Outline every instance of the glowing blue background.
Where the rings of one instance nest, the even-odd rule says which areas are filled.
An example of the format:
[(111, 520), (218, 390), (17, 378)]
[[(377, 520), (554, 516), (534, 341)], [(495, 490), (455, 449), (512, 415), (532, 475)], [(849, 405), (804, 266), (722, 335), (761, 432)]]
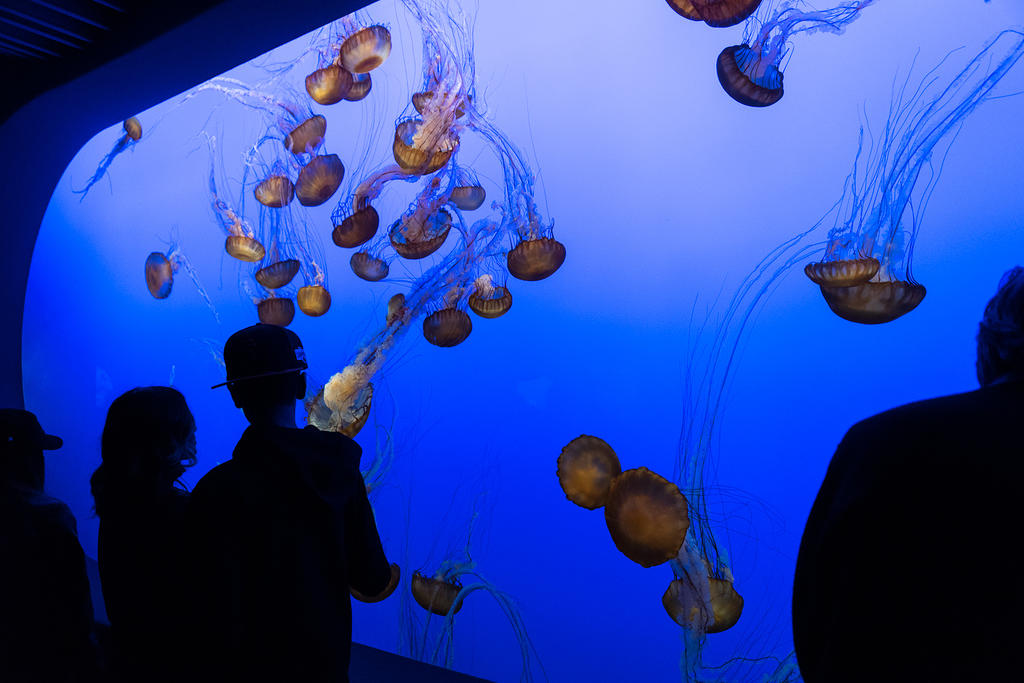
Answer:
[[(565, 501), (553, 472), (561, 446), (582, 432), (601, 436), (616, 448), (624, 467), (645, 466), (670, 476), (681, 422), (683, 354), (694, 297), (700, 311), (737, 282), (770, 247), (814, 223), (838, 196), (853, 158), (861, 107), (876, 127), (888, 103), (891, 81), (914, 60), (928, 68), (950, 49), (964, 44), (964, 60), (998, 30), (1024, 22), (1024, 8), (976, 0), (886, 1), (868, 9), (844, 36), (811, 36), (795, 44), (782, 103), (762, 111), (736, 105), (718, 87), (713, 61), (722, 47), (739, 42), (740, 28), (716, 30), (680, 19), (660, 1), (579, 3), (483, 3), (476, 24), (477, 85), (493, 121), (531, 157), (568, 258), (559, 273), (542, 283), (510, 282), (515, 301), (511, 314), (492, 322), (476, 318), (470, 340), (453, 350), (430, 347), (415, 331), (406, 338), (376, 397), (373, 419), (357, 440), (371, 452), (375, 423), (397, 435), (396, 466), (375, 505), (386, 548), (406, 570), (431, 569), (462, 543), (477, 491), (486, 492), (473, 549), (481, 571), (516, 600), (551, 680), (672, 680), (678, 678), (679, 634), (659, 603), (670, 576), (665, 567), (644, 570), (617, 553), (598, 512), (585, 511)], [(913, 268), (929, 294), (919, 309), (888, 326), (858, 326), (835, 318), (799, 272), (784, 280), (746, 339), (721, 428), (717, 483), (738, 491), (726, 537), (746, 613), (734, 630), (709, 637), (708, 658), (788, 652), (790, 580), (802, 526), (834, 446), (854, 421), (906, 401), (972, 389), (975, 324), (1000, 275), (1023, 255), (1024, 97), (986, 104), (966, 122), (926, 216)], [(198, 417), (200, 463), (187, 475), (190, 483), (228, 456), (245, 423), (226, 392), (208, 390), (223, 374), (199, 339), (222, 341), (234, 330), (255, 321), (255, 311), (235, 284), (250, 271), (223, 255), (223, 235), (210, 214), (206, 185), (209, 158), (198, 133), (206, 127), (221, 138), (226, 167), (237, 181), (241, 150), (262, 132), (261, 118), (208, 92), (179, 108), (176, 99), (139, 114), (145, 136), (83, 200), (75, 194), (120, 135), (120, 122), (99, 133), (78, 153), (56, 189), (40, 230), (29, 282), (24, 331), (25, 404), (67, 445), (48, 460), (48, 488), (73, 506), (86, 550), (94, 556), (96, 528), (86, 480), (99, 461), (99, 433), (111, 398), (134, 386), (175, 382)], [(419, 84), (419, 31), (398, 3), (372, 5), (368, 15), (391, 26), (395, 47), (366, 101), (327, 106), (329, 151), (339, 153), (351, 178), (370, 169), (357, 166), (368, 128), (379, 127), (374, 165), (389, 157), (391, 125)], [(321, 320), (298, 315), (294, 324), (320, 381), (338, 369), (381, 320), (386, 299), (402, 285), (360, 282), (347, 268), (349, 253), (332, 246), (329, 215), (337, 197), (311, 212), (328, 258), (333, 309)], [(499, 680), (518, 679), (517, 644), (495, 604), (476, 593), (457, 618), (458, 669)], [(174, 229), (223, 318), (219, 326), (183, 273), (167, 301), (154, 301), (143, 286), (143, 261)], [(355, 609), (355, 640), (395, 651), (401, 626), (397, 598)], [(466, 140), (462, 159), (481, 170), (490, 193), (498, 170), (479, 144)], [(261, 64), (288, 62), (307, 48), (308, 36), (255, 61)], [(380, 202), (382, 222), (390, 222), (410, 198), (405, 186)], [(253, 82), (264, 72), (250, 63), (229, 74)], [(1004, 82), (1003, 93), (1022, 89), (1020, 68)], [(312, 65), (293, 69), (295, 88)]]

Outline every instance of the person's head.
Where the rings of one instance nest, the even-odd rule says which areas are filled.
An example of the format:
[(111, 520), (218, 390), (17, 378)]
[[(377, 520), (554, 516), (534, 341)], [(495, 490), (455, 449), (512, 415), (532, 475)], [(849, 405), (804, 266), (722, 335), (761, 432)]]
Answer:
[(0, 414), (0, 483), (17, 483), (41, 490), (44, 484), (45, 474), (43, 451), (59, 449), (63, 443), (59, 437), (49, 435), (43, 430), (34, 414), (28, 411), (16, 409), (1, 409)]
[(298, 336), (287, 328), (266, 324), (257, 324), (241, 330), (232, 335), (225, 344), (224, 357), (227, 374), (227, 385), (236, 407), (242, 409), (250, 423), (273, 421), (284, 413), (288, 413), (294, 421), (295, 401), (304, 397), (306, 390), (306, 378), (304, 372), (307, 368), (303, 347)]
[(125, 501), (154, 500), (173, 491), (176, 480), (196, 461), (195, 421), (182, 394), (173, 388), (155, 386), (132, 389), (115, 399), (109, 408), (102, 435), (101, 448), (102, 463), (93, 475), (91, 482), (97, 513), (101, 515), (114, 504)]
[(1006, 378), (1024, 378), (1024, 268), (1018, 266), (1005, 273), (1000, 282), (997, 292), (987, 304), (977, 335), (977, 376), (981, 387)]

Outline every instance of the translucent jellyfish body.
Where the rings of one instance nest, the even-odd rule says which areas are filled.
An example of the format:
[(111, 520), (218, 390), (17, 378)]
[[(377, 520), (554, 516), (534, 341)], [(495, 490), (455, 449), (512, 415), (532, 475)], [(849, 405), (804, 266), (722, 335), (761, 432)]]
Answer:
[(243, 235), (230, 235), (226, 238), (225, 247), (225, 251), (231, 256), (241, 261), (248, 262), (257, 262), (263, 259), (266, 253), (263, 245), (255, 238)]
[(451, 215), (443, 209), (436, 212), (424, 218), (416, 214), (395, 222), (390, 228), (389, 237), (392, 246), (399, 255), (407, 259), (421, 259), (437, 251), (444, 243), (450, 230), (452, 222)]
[(258, 202), (272, 208), (280, 208), (289, 204), (294, 196), (294, 185), (286, 175), (272, 175), (260, 182), (254, 190), (254, 195)]
[(696, 21), (703, 21), (703, 19), (690, 0), (667, 0), (667, 4), (678, 14), (684, 18)]
[(386, 27), (379, 25), (374, 25), (360, 29), (345, 39), (340, 48), (340, 58), (343, 66), (350, 72), (359, 74), (368, 72), (380, 66), (389, 56), (391, 49), (391, 38), (390, 33)]
[(334, 193), (340, 185), (344, 176), (344, 167), (339, 157), (335, 154), (315, 156), (300, 172), (295, 184), (295, 195), (303, 206), (319, 206), (328, 200)]
[(331, 303), (331, 297), (327, 289), (321, 285), (308, 285), (300, 288), (296, 295), (296, 300), (300, 310), (305, 314), (315, 318), (323, 315), (329, 310)]
[(648, 469), (642, 467), (625, 471), (613, 480), (605, 505), (605, 519), (613, 541), (618, 549), (630, 559), (646, 568), (666, 562), (677, 555), (684, 541), (689, 524), (686, 499), (676, 485)]
[(473, 312), (482, 317), (492, 319), (500, 317), (509, 311), (512, 305), (512, 297), (508, 289), (503, 286), (494, 285), (490, 275), (483, 275), (474, 281), (474, 288), (468, 300), (468, 305)]
[(373, 282), (381, 280), (387, 277), (389, 271), (389, 267), (386, 261), (365, 251), (360, 251), (353, 254), (350, 260), (350, 266), (355, 274), (362, 279)]
[(332, 239), (337, 246), (345, 248), (351, 248), (359, 246), (370, 240), (377, 232), (379, 225), (379, 215), (372, 205), (367, 204), (342, 220), (334, 229), (332, 233)]
[(694, 594), (694, 589), (690, 581), (685, 578), (673, 580), (663, 595), (662, 602), (667, 614), (681, 627), (698, 630), (703, 633), (717, 633), (727, 630), (737, 623), (742, 613), (744, 603), (743, 599), (734, 588), (732, 581), (708, 576), (708, 586), (710, 597), (711, 614), (706, 616), (702, 598)]
[(620, 462), (614, 450), (604, 441), (596, 436), (582, 435), (568, 443), (562, 450), (557, 462), (557, 475), (561, 486), (567, 498), (572, 502), (587, 509), (596, 509), (606, 504), (613, 481), (622, 473)]
[(420, 137), (425, 125), (423, 120), (415, 119), (407, 119), (397, 124), (393, 145), (393, 153), (396, 163), (408, 173), (422, 175), (433, 173), (446, 165), (458, 146), (458, 139), (446, 135), (435, 141), (421, 142)]
[(394, 295), (389, 299), (386, 317), (386, 323), (389, 325), (407, 314), (407, 309), (405, 305), (406, 298), (404, 294), (400, 293)]
[(723, 88), (733, 99), (742, 104), (753, 107), (766, 107), (778, 102), (784, 94), (783, 81), (783, 74), (775, 65), (760, 59), (758, 54), (745, 44), (727, 47), (721, 52), (717, 60), (717, 72), (719, 81)]
[(462, 587), (461, 583), (456, 579), (446, 581), (443, 577), (428, 578), (417, 571), (412, 576), (411, 589), (414, 599), (423, 609), (440, 616), (446, 616), (450, 612), (454, 615), (461, 609), (462, 603), (455, 604)]
[[(745, 20), (758, 8), (762, 0), (688, 0), (678, 3), (682, 6), (688, 4), (697, 15), (709, 25), (713, 27), (727, 27), (735, 25)], [(684, 11), (679, 12), (684, 16), (688, 16)], [(670, 1), (669, 5), (674, 7), (674, 3)]]
[(254, 276), (257, 281), (261, 285), (267, 289), (278, 289), (287, 286), (299, 271), (300, 265), (299, 261), (295, 259), (287, 259), (272, 263), (258, 270)]
[(893, 281), (868, 282), (846, 287), (832, 287), (822, 286), (821, 291), (830, 309), (840, 317), (853, 322), (865, 324), (883, 324), (894, 320), (908, 313), (918, 306), (926, 295), (926, 289), (923, 285), (906, 281), (897, 280)]
[(147, 258), (145, 264), (145, 277), (148, 290), (153, 297), (159, 299), (165, 299), (170, 295), (173, 284), (174, 267), (171, 261), (163, 254), (159, 252), (152, 252)]
[(352, 438), (362, 429), (366, 422), (372, 405), (373, 385), (369, 381), (366, 367), (359, 363), (353, 363), (331, 377), (314, 398), (305, 402), (308, 423), (323, 431), (334, 431)]
[(259, 319), (261, 323), (270, 324), (285, 327), (291, 323), (294, 318), (295, 312), (294, 304), (291, 299), (279, 297), (271, 297), (260, 301), (257, 305), (257, 310)]
[(327, 120), (323, 115), (315, 115), (300, 123), (289, 132), (284, 141), (285, 147), (294, 154), (310, 153), (320, 146), (326, 133)]
[(136, 117), (130, 117), (123, 122), (123, 127), (128, 138), (134, 141), (140, 140), (142, 136), (142, 129), (141, 124)]
[(423, 335), (429, 343), (441, 347), (451, 347), (460, 344), (468, 337), (472, 330), (472, 321), (467, 313), (457, 308), (444, 308), (433, 313), (425, 318), (423, 322)]
[[(432, 105), (435, 109), (438, 105), (434, 103), (438, 98), (437, 94), (432, 90), (415, 92), (411, 98), (411, 102), (415, 110), (422, 115), (426, 112), (430, 112)], [(465, 114), (465, 104), (460, 103), (455, 106), (455, 118), (462, 118)]]
[(393, 594), (399, 583), (401, 574), (399, 565), (391, 562), (391, 577), (386, 587), (379, 594), (371, 596), (365, 595), (350, 587), (351, 596), (358, 601), (366, 603), (376, 603), (382, 601)]
[(347, 96), (351, 89), (354, 81), (352, 73), (337, 65), (332, 64), (321, 68), (306, 76), (305, 81), (306, 91), (314, 101), (322, 105), (330, 105), (341, 101)]
[(461, 210), (466, 211), (472, 211), (481, 207), (486, 198), (486, 193), (483, 187), (478, 184), (474, 185), (457, 186), (451, 191), (450, 198), (451, 203)]
[(880, 264), (877, 259), (870, 257), (855, 259), (844, 259), (812, 263), (805, 266), (805, 273), (809, 279), (822, 286), (835, 287), (846, 287), (866, 282), (872, 279), (879, 272)]
[(345, 100), (353, 102), (362, 100), (370, 93), (372, 86), (371, 76), (367, 73), (353, 74), (353, 82), (348, 92), (344, 97)]
[(523, 240), (514, 248), (507, 253), (507, 264), (509, 273), (520, 280), (535, 281), (544, 279), (555, 273), (565, 260), (566, 252), (564, 245), (553, 238), (547, 237)]

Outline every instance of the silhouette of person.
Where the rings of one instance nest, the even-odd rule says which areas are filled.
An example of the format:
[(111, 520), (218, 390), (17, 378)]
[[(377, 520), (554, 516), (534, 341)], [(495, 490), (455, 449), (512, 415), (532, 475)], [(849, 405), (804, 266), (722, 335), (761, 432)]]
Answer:
[(177, 667), (180, 662), (180, 640), (192, 620), (183, 605), (186, 596), (182, 581), (185, 571), (183, 536), (188, 494), (174, 483), (196, 460), (195, 422), (183, 396), (173, 388), (156, 386), (132, 389), (119, 397), (110, 405), (102, 436), (102, 463), (91, 478), (91, 487), (100, 520), (98, 554), (101, 582), (111, 629), (110, 667), (116, 678), (125, 681), (165, 681), (184, 680)]
[(296, 428), (295, 401), (304, 397), (306, 361), (300, 339), (288, 329), (260, 323), (233, 334), (224, 348), (228, 391), (249, 422), (230, 459), (207, 473), (194, 488), (189, 513), (189, 535), (195, 543), (193, 571), (197, 582), (195, 616), (203, 631), (196, 639), (202, 646), (200, 670), (212, 680), (267, 681), (347, 681), (351, 638), (350, 586), (364, 595), (378, 595), (388, 586), (392, 573), (381, 544), (358, 466), (361, 448), (343, 434)]
[(97, 680), (99, 671), (93, 629), (93, 614), (84, 554), (78, 539), (75, 519), (66, 504), (44, 493), (45, 465), (43, 451), (58, 449), (63, 443), (60, 438), (45, 433), (34, 414), (24, 410), (0, 409), (0, 681), (7, 683), (59, 683)]
[(981, 389), (902, 406), (853, 425), (838, 447), (809, 516), (800, 547), (794, 583), (793, 626), (797, 661), (806, 682), (881, 681), (1004, 681), (1018, 678), (1024, 592), (1020, 579), (1024, 564), (1015, 548), (1024, 518), (1019, 502), (1024, 474), (1024, 269), (1018, 267), (1006, 273), (984, 313), (977, 337), (977, 374)]

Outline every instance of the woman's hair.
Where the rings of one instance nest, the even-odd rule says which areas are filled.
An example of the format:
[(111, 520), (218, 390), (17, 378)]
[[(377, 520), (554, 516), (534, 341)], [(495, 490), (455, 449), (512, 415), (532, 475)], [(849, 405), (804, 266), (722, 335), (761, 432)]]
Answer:
[(101, 446), (102, 462), (90, 480), (97, 514), (101, 516), (121, 503), (153, 500), (162, 493), (161, 488), (172, 484), (182, 470), (195, 464), (194, 450), (185, 449), (195, 430), (194, 418), (182, 394), (173, 388), (155, 386), (132, 389), (115, 399), (108, 410)]
[(1024, 268), (1018, 266), (1003, 274), (997, 292), (987, 304), (977, 337), (977, 372), (979, 383), (984, 386), (1003, 377), (1024, 375)]

